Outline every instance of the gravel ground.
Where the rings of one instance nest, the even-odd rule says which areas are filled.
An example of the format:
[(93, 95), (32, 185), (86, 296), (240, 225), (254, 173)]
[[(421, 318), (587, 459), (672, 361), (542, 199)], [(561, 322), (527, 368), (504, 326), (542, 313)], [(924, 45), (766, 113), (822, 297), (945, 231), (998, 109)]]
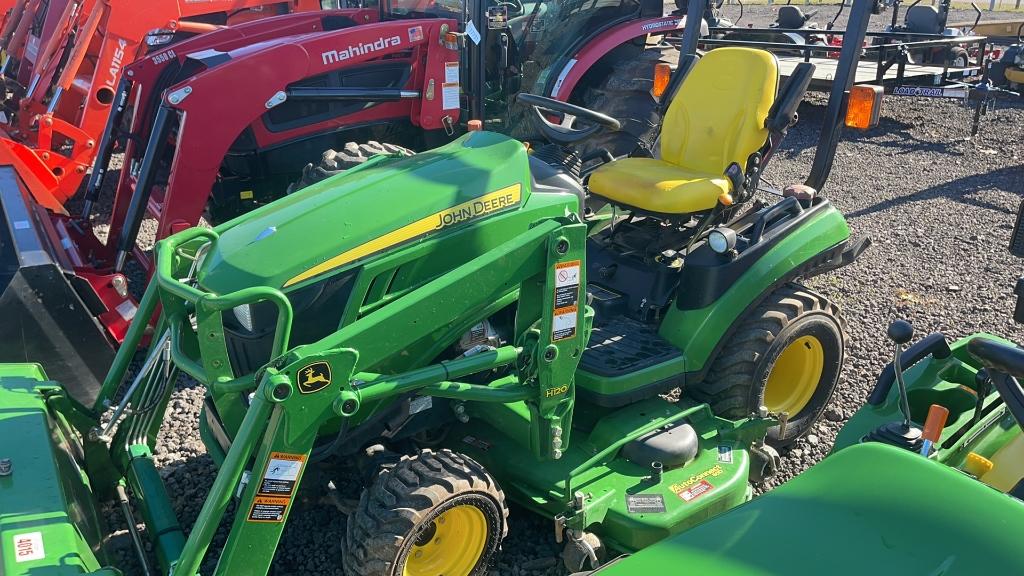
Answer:
[[(814, 431), (783, 455), (783, 471), (764, 488), (775, 486), (819, 461), (830, 450), (837, 431), (865, 399), (876, 374), (889, 359), (883, 329), (894, 318), (912, 320), (919, 335), (939, 329), (956, 338), (982, 329), (1024, 342), (1024, 331), (1010, 320), (1013, 305), (1012, 286), (1022, 267), (1006, 250), (1015, 211), (1024, 191), (1024, 108), (1004, 105), (986, 118), (981, 135), (969, 140), (971, 112), (951, 102), (886, 98), (880, 127), (865, 133), (846, 132), (825, 193), (846, 215), (854, 234), (869, 234), (875, 243), (855, 264), (809, 282), (841, 306), (848, 323), (848, 352), (841, 387)], [(197, 420), (203, 389), (184, 383), (174, 392), (160, 436), (156, 458), (183, 526), (192, 525), (216, 471), (198, 436)], [(280, 546), (273, 574), (340, 575), (340, 545), (346, 518), (327, 502), (322, 489), (307, 482)], [(492, 573), (507, 576), (563, 575), (550, 522), (513, 507), (510, 532)], [(793, 130), (765, 176), (776, 185), (802, 181), (808, 171), (824, 111), (824, 97), (815, 94), (801, 108), (801, 123)], [(126, 568), (135, 564), (121, 518), (111, 510), (108, 516), (114, 525), (123, 527), (113, 539)], [(771, 7), (748, 7), (744, 21), (764, 24), (771, 20)], [(227, 530), (222, 527), (203, 572), (210, 573)], [(824, 25), (836, 8), (823, 6), (817, 20)], [(968, 13), (953, 15), (954, 19), (967, 18)]]

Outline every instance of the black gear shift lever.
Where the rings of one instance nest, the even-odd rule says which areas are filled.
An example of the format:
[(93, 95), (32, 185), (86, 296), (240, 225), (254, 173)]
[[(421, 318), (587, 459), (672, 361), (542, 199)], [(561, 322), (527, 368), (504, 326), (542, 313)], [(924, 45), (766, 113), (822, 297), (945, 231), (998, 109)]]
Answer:
[(907, 389), (904, 379), (901, 365), (903, 346), (913, 338), (914, 331), (911, 324), (903, 320), (896, 320), (887, 328), (887, 335), (894, 344), (894, 351), (893, 366), (899, 393), (899, 405), (903, 418), (903, 422), (890, 422), (870, 432), (862, 441), (877, 441), (903, 447), (915, 451), (920, 448), (922, 441), (922, 431), (912, 425)]
[(900, 408), (904, 418), (904, 428), (911, 428), (910, 411), (906, 386), (903, 375), (901, 363), (901, 358), (903, 346), (908, 343), (913, 337), (914, 331), (912, 325), (908, 322), (904, 320), (895, 320), (887, 329), (887, 337), (894, 342), (894, 355), (893, 364), (900, 397)]

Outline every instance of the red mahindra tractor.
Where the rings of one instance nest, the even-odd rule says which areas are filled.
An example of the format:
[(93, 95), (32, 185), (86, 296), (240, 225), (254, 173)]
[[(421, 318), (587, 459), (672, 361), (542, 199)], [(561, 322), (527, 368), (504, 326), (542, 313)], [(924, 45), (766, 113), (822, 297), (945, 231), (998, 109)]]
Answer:
[[(528, 141), (533, 125), (511, 111), (513, 98), (521, 89), (609, 111), (625, 123), (623, 132), (601, 141), (591, 154), (623, 156), (652, 132), (658, 115), (652, 76), (662, 49), (648, 43), (649, 37), (680, 30), (682, 18), (663, 15), (663, 3), (657, 0), (619, 0), (597, 4), (546, 0), (529, 3), (481, 0), (460, 4), (404, 0), (371, 8), (353, 8), (282, 16), (214, 31), (152, 53), (130, 65), (111, 99), (113, 110), (97, 149), (98, 158), (83, 198), (83, 211), (70, 215), (48, 209), (0, 158), (0, 205), (7, 224), (0, 232), (17, 240), (0, 244), (2, 261), (12, 263), (2, 281), (0, 340), (17, 344), (0, 349), (0, 358), (41, 358), (50, 375), (94, 391), (137, 308), (124, 273), (136, 261), (146, 270), (150, 260), (136, 242), (143, 220), (155, 220), (158, 238), (198, 222), (202, 215), (215, 222), (281, 196), (313, 157), (351, 141), (383, 141), (415, 150), (438, 145), (464, 131), (470, 119)], [(100, 196), (111, 157), (123, 142), (124, 152), (105, 243), (93, 233), (94, 207), (109, 200)], [(562, 160), (578, 169), (585, 159), (568, 154)]]
[(95, 149), (113, 104), (114, 94), (125, 65), (147, 52), (221, 26), (296, 11), (320, 10), (319, 0), (150, 0), (143, 5), (135, 0), (16, 0), (0, 33), (0, 46), (5, 50), (0, 72), (3, 83), (3, 121), (0, 125), (0, 157), (17, 164), (19, 173), (38, 201), (51, 210), (61, 211), (63, 203), (76, 192), (95, 158)]

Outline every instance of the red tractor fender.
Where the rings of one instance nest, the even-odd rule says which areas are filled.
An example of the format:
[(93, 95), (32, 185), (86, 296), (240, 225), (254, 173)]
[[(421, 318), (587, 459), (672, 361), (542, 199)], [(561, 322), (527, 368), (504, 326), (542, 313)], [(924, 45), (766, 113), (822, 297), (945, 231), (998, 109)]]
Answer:
[[(607, 29), (596, 36), (566, 62), (560, 71), (550, 93), (550, 97), (567, 102), (574, 90), (587, 71), (615, 48), (630, 40), (649, 35), (661, 35), (682, 30), (686, 22), (686, 16), (665, 16), (631, 21)], [(706, 28), (706, 23), (702, 20), (702, 28)]]

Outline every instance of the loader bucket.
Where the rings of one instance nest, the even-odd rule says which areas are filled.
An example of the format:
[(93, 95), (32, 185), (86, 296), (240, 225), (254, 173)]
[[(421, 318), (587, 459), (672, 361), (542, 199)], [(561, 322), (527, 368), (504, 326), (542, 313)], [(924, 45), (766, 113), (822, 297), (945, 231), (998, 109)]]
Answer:
[(62, 202), (55, 197), (54, 193), (60, 186), (60, 180), (33, 149), (8, 138), (0, 137), (0, 165), (9, 165), (13, 167), (37, 202), (41, 204), (46, 208), (58, 213), (65, 213)]
[(87, 483), (75, 457), (82, 449), (63, 421), (49, 415), (46, 396), (60, 390), (55, 382), (50, 382), (39, 364), (0, 364), (0, 438), (5, 438), (0, 451), (0, 546), (0, 574), (43, 574), (57, 576), (89, 573), (116, 574), (108, 569), (100, 572), (101, 564), (97, 555), (103, 532)]
[(106, 372), (113, 361), (114, 345), (97, 319), (97, 310), (91, 310), (82, 296), (89, 293), (85, 281), (74, 274), (63, 250), (54, 249), (60, 245), (52, 221), (46, 210), (33, 201), (17, 171), (0, 160), (0, 344), (0, 362), (40, 362), (51, 377), (61, 382), (71, 397), (86, 406), (93, 405)]

